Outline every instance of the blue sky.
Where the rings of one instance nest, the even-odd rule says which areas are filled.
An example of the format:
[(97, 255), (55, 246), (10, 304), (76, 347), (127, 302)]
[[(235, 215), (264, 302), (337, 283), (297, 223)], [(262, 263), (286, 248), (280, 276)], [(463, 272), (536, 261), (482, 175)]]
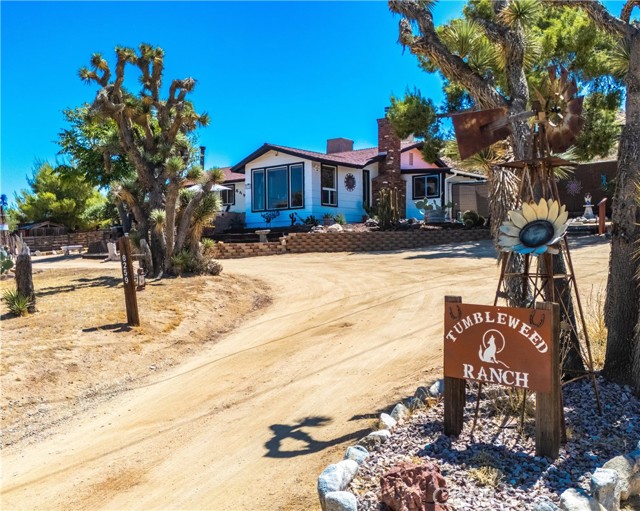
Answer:
[[(199, 82), (191, 97), (198, 111), (208, 111), (212, 124), (198, 132), (201, 145), (207, 146), (205, 167), (233, 165), (266, 141), (324, 152), (327, 138), (342, 137), (354, 139), (357, 148), (376, 145), (376, 118), (381, 117), (391, 94), (402, 95), (407, 87), (417, 87), (437, 101), (440, 97), (440, 81), (417, 68), (416, 59), (397, 44), (398, 19), (389, 12), (387, 2), (1, 2), (1, 188), (12, 200), (14, 192), (26, 187), (36, 160), (56, 161), (58, 149), (55, 141), (64, 124), (62, 110), (92, 101), (98, 88), (81, 83), (77, 73), (94, 52), (101, 52), (112, 63), (116, 45), (135, 46), (145, 41), (165, 49), (165, 81), (192, 76)], [(437, 9), (438, 22), (459, 14), (463, 2), (442, 2)]]

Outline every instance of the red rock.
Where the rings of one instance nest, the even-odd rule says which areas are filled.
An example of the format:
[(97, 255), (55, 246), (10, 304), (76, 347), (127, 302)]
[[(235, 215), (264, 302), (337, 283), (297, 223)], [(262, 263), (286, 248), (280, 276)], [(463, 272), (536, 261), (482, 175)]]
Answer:
[(429, 464), (419, 465), (412, 463), (405, 462), (394, 467), (381, 477), (381, 501), (393, 511), (447, 511), (451, 508), (445, 504), (448, 498), (448, 491), (446, 487), (446, 482), (439, 469), (435, 464)]

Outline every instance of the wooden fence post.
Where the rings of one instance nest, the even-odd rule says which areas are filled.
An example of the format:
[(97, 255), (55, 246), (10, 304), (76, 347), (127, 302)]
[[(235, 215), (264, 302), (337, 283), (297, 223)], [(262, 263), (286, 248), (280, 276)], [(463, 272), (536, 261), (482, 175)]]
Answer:
[(560, 358), (560, 319), (559, 304), (545, 302), (536, 304), (536, 309), (542, 309), (550, 312), (553, 320), (553, 332), (549, 346), (551, 353), (551, 390), (549, 394), (536, 392), (535, 435), (535, 451), (537, 456), (544, 456), (554, 459), (558, 458), (562, 435), (562, 412)]
[(127, 321), (130, 326), (139, 326), (140, 324), (137, 301), (135, 279), (132, 262), (129, 238), (123, 235), (118, 241), (123, 278), (125, 298), (127, 317)]
[[(448, 377), (444, 377), (444, 431), (445, 435), (449, 436), (453, 435), (457, 436), (462, 432), (463, 426), (463, 415), (466, 397), (465, 392), (465, 380), (463, 379)], [(462, 303), (462, 298), (458, 296), (445, 296), (445, 305), (452, 303)]]

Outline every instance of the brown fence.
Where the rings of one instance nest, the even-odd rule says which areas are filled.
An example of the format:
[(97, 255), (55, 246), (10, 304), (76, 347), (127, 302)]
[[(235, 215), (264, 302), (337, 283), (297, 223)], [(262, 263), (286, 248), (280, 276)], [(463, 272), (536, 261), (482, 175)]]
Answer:
[(89, 243), (104, 240), (110, 239), (111, 235), (111, 230), (100, 230), (98, 231), (93, 231), (74, 233), (70, 233), (62, 235), (52, 236), (40, 236), (24, 237), (23, 242), (28, 245), (31, 251), (37, 250), (42, 251), (61, 250), (61, 246), (76, 245), (81, 245), (87, 249)]
[(213, 253), (214, 257), (221, 259), (271, 255), (286, 253), (331, 252), (387, 251), (422, 247), (439, 244), (458, 243), (491, 239), (490, 229), (443, 229), (441, 230), (390, 231), (381, 232), (291, 233), (285, 239), (285, 245), (279, 242), (261, 243), (218, 243), (214, 246)]

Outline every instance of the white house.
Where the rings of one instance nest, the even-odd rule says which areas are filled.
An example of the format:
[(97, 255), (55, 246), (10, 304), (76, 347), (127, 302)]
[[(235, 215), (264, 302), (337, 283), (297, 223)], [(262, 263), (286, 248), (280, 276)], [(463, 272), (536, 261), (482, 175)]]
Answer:
[(321, 153), (266, 143), (231, 168), (225, 170), (224, 185), (234, 188), (223, 199), (231, 212), (245, 212), (246, 227), (264, 227), (266, 215), (276, 215), (271, 221), (270, 226), (287, 226), (291, 223), (289, 215), (294, 212), (299, 220), (312, 215), (321, 221), (324, 214), (343, 214), (347, 222), (360, 222), (366, 213), (365, 206), (372, 205), (381, 188), (398, 188), (400, 206), (406, 218), (412, 217), (421, 218), (421, 214), (415, 205), (416, 201), (424, 199), (442, 207), (451, 199), (451, 185), (457, 182), (484, 182), (483, 176), (452, 170), (439, 159), (430, 163), (423, 159), (420, 150), (422, 143), (410, 140), (402, 141), (394, 134), (388, 119), (378, 119), (378, 147), (354, 150), (352, 140), (341, 138), (327, 140), (327, 152)]

